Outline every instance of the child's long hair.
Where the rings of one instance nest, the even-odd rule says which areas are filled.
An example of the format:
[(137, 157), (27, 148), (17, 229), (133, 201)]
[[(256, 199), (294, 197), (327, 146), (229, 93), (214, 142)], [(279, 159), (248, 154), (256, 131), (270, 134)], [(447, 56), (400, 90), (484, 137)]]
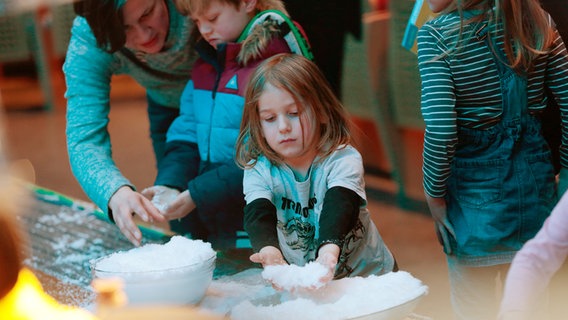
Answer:
[(271, 149), (263, 136), (258, 109), (259, 99), (268, 84), (288, 92), (294, 99), (300, 115), (306, 113), (311, 116), (308, 120), (319, 134), (313, 145), (321, 157), (325, 157), (340, 147), (350, 143), (350, 122), (346, 111), (341, 103), (334, 94), (324, 76), (316, 65), (306, 58), (300, 55), (286, 53), (273, 56), (259, 65), (251, 77), (246, 92), (245, 99), (246, 99), (240, 133), (236, 143), (236, 160), (240, 167), (247, 168), (254, 166), (259, 156), (263, 155), (275, 164), (281, 164), (283, 161), (277, 153)]
[[(208, 9), (211, 2), (211, 0), (174, 0), (174, 3), (179, 12), (184, 15), (199, 14), (204, 11)], [(284, 3), (280, 0), (257, 0), (257, 4), (256, 6), (259, 12), (262, 11), (271, 9), (280, 11), (287, 15), (288, 15)], [(232, 5), (237, 9), (243, 0), (214, 0), (231, 5)]]
[[(495, 16), (490, 16), (490, 22), (494, 27), (499, 21), (503, 21), (504, 35), (504, 49), (507, 56), (509, 65), (518, 72), (523, 72), (531, 69), (537, 56), (547, 52), (554, 40), (552, 25), (550, 17), (541, 7), (538, 0), (455, 0), (444, 12), (458, 10), (462, 16), (463, 10), (481, 9), (485, 13), (491, 12), (494, 7), (496, 8)], [(483, 14), (472, 21), (483, 19)]]

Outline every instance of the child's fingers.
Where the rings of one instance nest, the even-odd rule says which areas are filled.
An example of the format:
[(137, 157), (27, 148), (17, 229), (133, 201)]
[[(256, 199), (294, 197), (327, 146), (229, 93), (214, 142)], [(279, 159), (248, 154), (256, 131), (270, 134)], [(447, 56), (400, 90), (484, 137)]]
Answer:
[(164, 216), (169, 219), (169, 220), (182, 218), (188, 212), (184, 212), (184, 203), (182, 198), (179, 197), (170, 202), (166, 209), (163, 213)]
[(260, 254), (259, 253), (255, 253), (253, 254), (249, 257), (249, 260), (254, 263), (262, 263), (262, 259)]
[(259, 253), (255, 253), (249, 257), (250, 260), (255, 263), (260, 263), (264, 267), (274, 265), (281, 265), (286, 264), (286, 263), (282, 257), (278, 255), (276, 256), (268, 255), (264, 253), (260, 252)]
[(143, 204), (145, 210), (150, 220), (150, 222), (154, 223), (156, 221), (161, 222), (165, 221), (165, 218), (155, 206), (148, 200), (146, 200)]
[(275, 289), (277, 291), (283, 291), (283, 288), (279, 286), (274, 283), (271, 282), (271, 284), (274, 290)]
[(151, 199), (155, 196), (155, 189), (153, 187), (149, 187), (144, 189), (140, 192), (140, 193), (148, 199), (152, 200)]
[[(330, 269), (327, 274), (319, 279), (319, 281), (322, 285), (323, 284), (330, 282), (333, 278), (334, 274), (333, 269)], [(318, 287), (314, 288), (317, 289), (317, 288)]]

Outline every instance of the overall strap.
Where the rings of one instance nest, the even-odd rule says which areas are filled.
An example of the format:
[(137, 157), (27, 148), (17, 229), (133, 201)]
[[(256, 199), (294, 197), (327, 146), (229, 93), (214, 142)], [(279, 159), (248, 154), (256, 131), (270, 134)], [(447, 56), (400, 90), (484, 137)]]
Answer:
[(507, 57), (497, 43), (495, 39), (488, 34), (488, 26), (486, 23), (481, 25), (475, 34), (479, 41), (484, 41), (492, 54), (493, 60), (498, 70), (500, 81), (502, 96), (502, 116), (501, 121), (505, 127), (509, 127), (511, 135), (517, 140), (529, 114), (528, 109), (527, 86), (527, 79), (526, 74), (517, 72), (507, 64)]

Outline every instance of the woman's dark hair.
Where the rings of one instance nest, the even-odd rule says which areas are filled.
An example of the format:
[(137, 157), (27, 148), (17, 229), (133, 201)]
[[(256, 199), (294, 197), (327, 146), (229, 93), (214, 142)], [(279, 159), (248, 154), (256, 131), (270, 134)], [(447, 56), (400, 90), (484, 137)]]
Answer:
[(122, 48), (126, 42), (126, 38), (123, 23), (122, 7), (118, 8), (117, 0), (81, 0), (74, 2), (74, 9), (76, 14), (84, 17), (87, 21), (95, 37), (99, 47), (112, 53)]

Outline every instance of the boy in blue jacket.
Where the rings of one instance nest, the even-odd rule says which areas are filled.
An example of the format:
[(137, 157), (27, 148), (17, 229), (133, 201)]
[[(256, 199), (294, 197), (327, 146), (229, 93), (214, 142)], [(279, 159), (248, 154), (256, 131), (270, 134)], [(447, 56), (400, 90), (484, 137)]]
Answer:
[(281, 0), (177, 0), (177, 9), (191, 17), (200, 33), (196, 48), (199, 58), (194, 65), (192, 76), (182, 95), (179, 115), (168, 130), (165, 155), (159, 166), (155, 185), (141, 192), (149, 198), (169, 221), (173, 230), (182, 233), (190, 233), (192, 237), (210, 242), (216, 250), (236, 247), (237, 231), (243, 229), (243, 209), (245, 204), (242, 187), (243, 172), (235, 163), (235, 142), (239, 132), (244, 102), (244, 92), (250, 75), (258, 64), (265, 59), (278, 53), (292, 52), (311, 57), (307, 41), (299, 28), (288, 17)]

